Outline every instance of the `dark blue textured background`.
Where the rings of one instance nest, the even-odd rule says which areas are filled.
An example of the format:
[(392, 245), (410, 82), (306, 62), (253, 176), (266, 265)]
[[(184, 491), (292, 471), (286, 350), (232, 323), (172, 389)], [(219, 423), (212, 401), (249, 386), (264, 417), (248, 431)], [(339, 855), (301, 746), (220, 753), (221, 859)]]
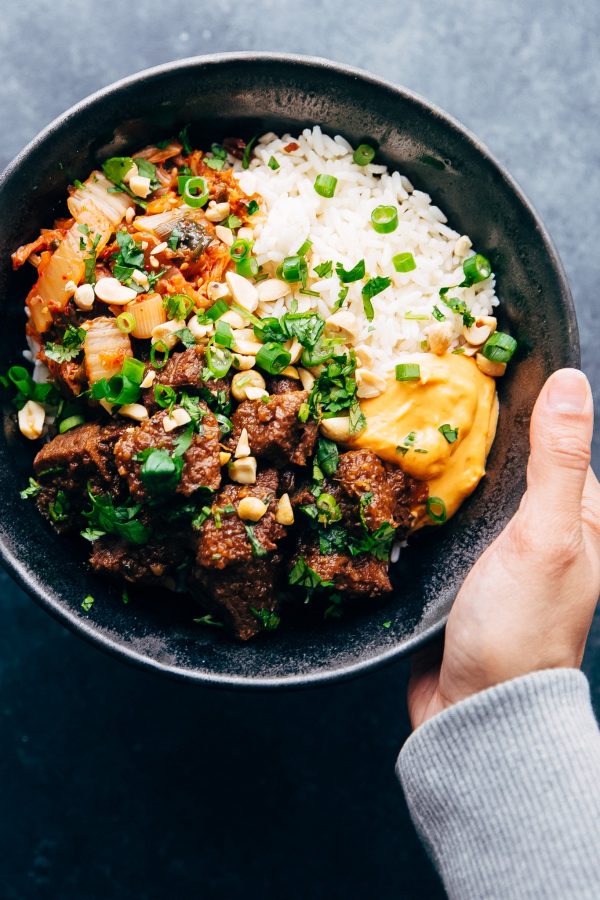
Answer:
[[(0, 574), (0, 893), (3, 898), (104, 898), (259, 898), (295, 900), (310, 898), (437, 898), (444, 895), (413, 831), (393, 771), (395, 757), (408, 732), (404, 702), (407, 668), (404, 662), (348, 684), (291, 694), (237, 695), (169, 682), (124, 666), (67, 633), (29, 600), (4, 574)], [(379, 2), (375, 4), (328, 0), (185, 3), (92, 4), (86, 0), (23, 0), (5, 5), (0, 22), (0, 74), (1, 92), (0, 169), (48, 121), (89, 92), (138, 69), (181, 57), (224, 50), (268, 50), (310, 53), (361, 66), (425, 95), (469, 126), (510, 170), (540, 211), (556, 242), (571, 281), (581, 327), (584, 369), (600, 391), (597, 318), (600, 85), (598, 46), (600, 7), (592, 0), (549, 0), (538, 9), (522, 0)], [(597, 618), (585, 663), (596, 697), (600, 701), (600, 625)]]

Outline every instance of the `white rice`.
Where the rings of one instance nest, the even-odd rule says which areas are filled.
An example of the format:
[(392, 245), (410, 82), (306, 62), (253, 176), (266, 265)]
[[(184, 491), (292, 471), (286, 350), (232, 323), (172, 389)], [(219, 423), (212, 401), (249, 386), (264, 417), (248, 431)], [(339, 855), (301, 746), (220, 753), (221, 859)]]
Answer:
[[(308, 257), (310, 278), (306, 287), (321, 294), (319, 300), (291, 289), (285, 298), (259, 306), (258, 315), (281, 316), (296, 299), (298, 311), (316, 310), (327, 318), (332, 312), (341, 287), (337, 276), (319, 279), (313, 268), (329, 259), (350, 269), (363, 258), (368, 276), (390, 276), (392, 285), (373, 298), (374, 320), (370, 324), (364, 314), (361, 290), (364, 282), (351, 283), (344, 307), (356, 315), (358, 332), (354, 342), (355, 349), (368, 348), (373, 359), (370, 368), (381, 373), (390, 370), (401, 353), (425, 350), (429, 329), (438, 326), (431, 312), (437, 304), (453, 327), (451, 349), (456, 347), (463, 328), (462, 318), (440, 302), (439, 288), (459, 284), (463, 279), (462, 261), (473, 253), (470, 239), (449, 228), (445, 214), (432, 203), (430, 195), (414, 189), (408, 178), (381, 165), (358, 166), (352, 159), (353, 149), (342, 136), (328, 137), (318, 126), (304, 130), (300, 136), (265, 134), (258, 141), (248, 170), (236, 164), (240, 185), (247, 194), (260, 194), (264, 201), (254, 220), (254, 252), (261, 267), (272, 276), (284, 257), (295, 255), (307, 238), (313, 243)], [(465, 301), (473, 316), (489, 315), (497, 304), (493, 276), (477, 285), (452, 291), (452, 296)], [(378, 234), (371, 225), (371, 212), (379, 205), (392, 205), (398, 208), (398, 228), (390, 234)], [(338, 178), (334, 198), (324, 199), (314, 189), (315, 177), (322, 172)], [(413, 253), (417, 268), (407, 273), (396, 273), (391, 257), (404, 252)], [(274, 156), (280, 167), (274, 171), (267, 165)], [(284, 148), (292, 142), (300, 145), (289, 153)], [(427, 317), (415, 320), (409, 316)]]

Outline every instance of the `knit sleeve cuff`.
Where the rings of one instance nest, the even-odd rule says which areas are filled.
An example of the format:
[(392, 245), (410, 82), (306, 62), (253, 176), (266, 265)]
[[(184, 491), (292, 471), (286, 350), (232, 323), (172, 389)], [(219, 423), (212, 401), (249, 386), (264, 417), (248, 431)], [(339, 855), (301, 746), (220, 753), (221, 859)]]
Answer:
[[(555, 897), (588, 897), (588, 892), (573, 893), (573, 878), (580, 886), (600, 884), (600, 736), (591, 706), (588, 682), (579, 670), (559, 669), (529, 674), (481, 692), (440, 713), (415, 731), (402, 748), (397, 768), (414, 821), (444, 879), (449, 895), (462, 898)], [(560, 858), (561, 880), (557, 884), (565, 893), (545, 893), (549, 873), (556, 869)], [(513, 894), (509, 886), (515, 884), (519, 887)]]

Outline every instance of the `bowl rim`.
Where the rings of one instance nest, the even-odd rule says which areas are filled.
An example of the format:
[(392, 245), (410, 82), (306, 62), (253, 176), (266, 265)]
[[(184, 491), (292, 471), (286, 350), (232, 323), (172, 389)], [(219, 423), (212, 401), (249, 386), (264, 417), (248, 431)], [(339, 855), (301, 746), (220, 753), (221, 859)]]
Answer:
[[(498, 174), (532, 218), (556, 274), (566, 318), (573, 338), (569, 350), (569, 365), (580, 367), (579, 333), (573, 299), (562, 262), (550, 235), (539, 214), (514, 178), (481, 140), (457, 119), (416, 92), (360, 68), (317, 56), (266, 51), (228, 51), (219, 53), (188, 57), (152, 66), (124, 77), (86, 96), (49, 122), (8, 164), (0, 174), (0, 190), (33, 152), (74, 116), (119, 91), (153, 78), (179, 71), (218, 65), (229, 62), (266, 63), (333, 72), (356, 79), (409, 101), (428, 115), (436, 117), (473, 147)], [(223, 675), (162, 662), (146, 655), (96, 629), (90, 619), (84, 618), (52, 597), (45, 585), (30, 572), (20, 558), (8, 548), (0, 534), (0, 563), (23, 589), (58, 621), (97, 647), (129, 664), (140, 666), (150, 672), (165, 674), (177, 679), (213, 687), (250, 690), (268, 688), (303, 688), (350, 679), (393, 662), (432, 640), (445, 629), (448, 613), (419, 634), (372, 657), (325, 670), (291, 675), (247, 677), (234, 674)]]

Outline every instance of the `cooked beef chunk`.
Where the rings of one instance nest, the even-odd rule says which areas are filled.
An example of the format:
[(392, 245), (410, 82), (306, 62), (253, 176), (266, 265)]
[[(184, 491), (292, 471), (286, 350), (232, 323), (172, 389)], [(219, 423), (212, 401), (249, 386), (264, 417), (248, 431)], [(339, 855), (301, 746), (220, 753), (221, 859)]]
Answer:
[(68, 397), (78, 396), (87, 386), (87, 378), (83, 361), (69, 360), (60, 363), (45, 356), (44, 361), (48, 368), (52, 378), (60, 388), (63, 394)]
[(34, 470), (37, 476), (46, 482), (46, 478), (62, 489), (68, 491), (84, 491), (88, 481), (92, 481), (93, 485), (104, 491), (114, 489), (118, 483), (113, 455), (114, 445), (124, 430), (124, 425), (113, 423), (101, 426), (92, 422), (72, 429), (56, 436), (53, 440), (43, 446), (34, 459)]
[[(359, 514), (362, 500), (362, 513), (367, 527), (370, 531), (374, 531), (385, 523), (405, 528), (410, 525), (410, 509), (427, 496), (426, 484), (423, 488), (409, 476), (403, 473), (399, 467), (385, 464), (371, 450), (361, 449), (340, 454), (338, 467), (333, 478), (339, 485), (347, 498), (355, 504), (352, 519), (360, 522)], [(372, 495), (366, 503), (364, 499), (368, 494)]]
[(408, 532), (413, 522), (412, 510), (416, 507), (425, 504), (428, 498), (429, 490), (427, 482), (417, 480), (402, 471), (401, 467), (385, 461), (384, 465), (388, 481), (396, 499), (394, 510), (394, 518), (401, 530)]
[(76, 527), (84, 527), (80, 512), (87, 502), (87, 483), (96, 492), (108, 492), (115, 496), (119, 493), (120, 486), (113, 454), (115, 444), (125, 427), (113, 423), (103, 426), (93, 423), (89, 423), (70, 430), (44, 445), (35, 457), (33, 465), (37, 477), (43, 486), (36, 500), (41, 513), (52, 522), (57, 531), (64, 533)]
[[(286, 529), (275, 521), (278, 487), (278, 473), (273, 469), (268, 469), (258, 473), (256, 484), (246, 486), (231, 484), (225, 485), (215, 499), (212, 506), (212, 514), (202, 525), (198, 541), (197, 560), (200, 565), (212, 569), (222, 569), (240, 562), (246, 562), (256, 558), (257, 549), (252, 546), (246, 528), (250, 525), (260, 554), (261, 549), (270, 554), (276, 549), (276, 543), (286, 535)], [(236, 513), (240, 500), (247, 497), (256, 497), (268, 504), (268, 510), (257, 523), (245, 522)]]
[[(159, 384), (171, 386), (177, 390), (201, 395), (205, 392), (213, 397), (217, 397), (218, 392), (224, 392), (224, 397), (228, 402), (231, 388), (227, 379), (202, 378), (206, 368), (205, 357), (205, 350), (203, 346), (198, 345), (172, 355), (163, 369), (159, 371), (152, 387), (144, 391), (144, 402), (149, 410), (154, 411), (157, 407), (154, 395), (154, 386)], [(205, 399), (212, 399), (207, 395)]]
[(256, 559), (238, 563), (222, 570), (196, 568), (189, 582), (190, 589), (201, 603), (203, 607), (220, 619), (233, 634), (240, 639), (246, 641), (265, 629), (260, 619), (260, 613), (263, 609), (268, 613), (274, 612), (278, 607), (277, 588), (282, 558), (277, 552), (264, 559)]
[[(273, 611), (277, 605), (276, 589), (282, 557), (276, 552), (277, 544), (286, 534), (286, 529), (275, 521), (278, 487), (278, 473), (271, 468), (259, 473), (256, 485), (246, 486), (227, 484), (213, 501), (211, 516), (202, 524), (197, 547), (197, 565), (191, 578), (192, 590), (199, 595), (204, 606), (223, 619), (230, 629), (241, 639), (246, 640), (261, 630), (261, 623), (251, 609)], [(257, 523), (243, 522), (236, 513), (240, 500), (248, 497), (256, 497), (268, 504), (268, 510)], [(248, 533), (247, 528), (251, 528), (252, 543)]]
[[(115, 446), (115, 457), (119, 474), (126, 479), (131, 496), (140, 501), (147, 497), (147, 491), (141, 478), (142, 463), (135, 458), (146, 449), (165, 449), (171, 452), (176, 448), (176, 440), (182, 436), (183, 428), (168, 433), (164, 431), (163, 420), (168, 414), (164, 409), (137, 427), (127, 428)], [(204, 405), (204, 414), (201, 424), (201, 433), (193, 435), (192, 442), (183, 455), (184, 464), (176, 491), (185, 496), (190, 496), (201, 487), (215, 489), (219, 487), (221, 479), (219, 455), (219, 428), (215, 418)]]
[(308, 395), (306, 391), (295, 391), (270, 396), (267, 400), (246, 400), (241, 403), (232, 416), (233, 430), (230, 440), (230, 447), (235, 448), (243, 427), (247, 429), (250, 447), (256, 457), (267, 460), (278, 467), (284, 467), (289, 463), (304, 466), (313, 451), (317, 435), (317, 425), (313, 422), (301, 423), (298, 418), (298, 412), (302, 403), (306, 402)]
[(302, 391), (303, 390), (301, 382), (299, 380), (290, 378), (282, 375), (268, 377), (266, 388), (269, 393), (277, 395), (290, 392)]
[(302, 559), (323, 581), (333, 583), (331, 591), (338, 591), (350, 598), (375, 598), (390, 592), (392, 588), (388, 575), (388, 565), (386, 561), (381, 561), (369, 554), (353, 556), (340, 553), (324, 555), (320, 552), (319, 547), (312, 537), (300, 540), (297, 551), (290, 565), (290, 571), (298, 560)]
[(90, 563), (96, 572), (123, 579), (128, 582), (166, 588), (172, 590), (176, 587), (177, 570), (185, 561), (185, 542), (175, 535), (159, 543), (153, 541), (142, 546), (127, 543), (117, 537), (107, 535), (94, 542)]

